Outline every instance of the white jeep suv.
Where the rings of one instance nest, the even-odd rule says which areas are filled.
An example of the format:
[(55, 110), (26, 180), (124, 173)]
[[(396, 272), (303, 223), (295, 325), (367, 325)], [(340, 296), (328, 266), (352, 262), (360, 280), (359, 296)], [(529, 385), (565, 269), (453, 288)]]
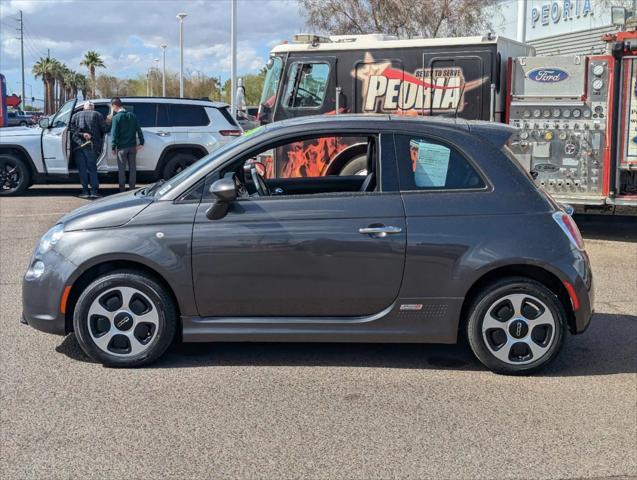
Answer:
[[(155, 97), (121, 97), (124, 108), (135, 113), (144, 133), (145, 146), (137, 155), (138, 179), (143, 182), (161, 178), (168, 179), (195, 161), (242, 134), (242, 129), (232, 117), (226, 104), (207, 100)], [(20, 194), (34, 183), (77, 180), (77, 169), (72, 153), (68, 126), (72, 115), (81, 110), (84, 102), (73, 99), (64, 104), (56, 114), (40, 121), (39, 128), (16, 127), (0, 129), (0, 195)], [(117, 171), (116, 157), (111, 148), (110, 137), (108, 133), (97, 166), (100, 176), (114, 175)], [(110, 111), (110, 99), (92, 99), (96, 110), (106, 118)]]

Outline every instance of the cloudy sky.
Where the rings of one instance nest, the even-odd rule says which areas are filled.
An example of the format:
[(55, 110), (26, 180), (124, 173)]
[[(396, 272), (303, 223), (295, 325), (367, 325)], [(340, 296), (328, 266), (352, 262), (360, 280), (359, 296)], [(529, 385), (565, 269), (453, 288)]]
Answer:
[[(179, 26), (175, 15), (182, 11), (189, 15), (184, 22), (185, 40), (184, 69), (228, 78), (230, 73), (230, 0), (196, 0), (184, 1), (162, 0), (131, 0), (125, 1), (103, 0), (0, 0), (0, 71), (7, 79), (9, 93), (20, 93), (20, 44), (17, 33), (19, 10), (23, 11), (25, 30), (25, 71), (26, 95), (42, 98), (42, 82), (33, 78), (30, 71), (33, 63), (50, 49), (51, 55), (76, 70), (86, 72), (79, 64), (84, 53), (91, 48), (102, 54), (109, 74), (121, 77), (134, 76), (147, 70), (153, 63), (153, 59), (162, 57), (158, 45), (167, 44), (167, 69), (177, 71), (179, 67)], [(255, 72), (264, 65), (271, 47), (304, 29), (296, 0), (238, 0), (238, 74)]]

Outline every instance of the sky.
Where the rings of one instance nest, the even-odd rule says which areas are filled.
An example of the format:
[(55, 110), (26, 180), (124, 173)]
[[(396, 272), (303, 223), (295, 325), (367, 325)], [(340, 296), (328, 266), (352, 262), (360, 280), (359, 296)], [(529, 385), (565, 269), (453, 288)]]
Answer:
[[(125, 1), (103, 0), (0, 0), (0, 72), (7, 78), (8, 94), (21, 92), (19, 27), (18, 11), (22, 9), (25, 29), (25, 92), (27, 97), (43, 98), (42, 81), (35, 79), (31, 73), (31, 66), (50, 49), (50, 55), (65, 63), (70, 68), (87, 74), (86, 68), (79, 65), (84, 53), (89, 50), (97, 50), (102, 56), (108, 69), (97, 70), (119, 77), (134, 77), (154, 65), (154, 58), (161, 58), (160, 44), (167, 44), (166, 57), (167, 70), (179, 71), (179, 22), (175, 15), (181, 11), (188, 14), (184, 21), (184, 69), (221, 77), (225, 80), (230, 74), (230, 0), (131, 0)], [(238, 74), (256, 73), (266, 62), (270, 48), (304, 30), (304, 21), (295, 0), (238, 0)]]

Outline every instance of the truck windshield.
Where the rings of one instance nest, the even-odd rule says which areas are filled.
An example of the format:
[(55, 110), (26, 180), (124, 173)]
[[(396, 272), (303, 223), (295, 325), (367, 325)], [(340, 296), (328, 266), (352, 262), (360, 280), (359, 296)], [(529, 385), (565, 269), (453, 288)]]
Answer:
[(268, 123), (272, 121), (272, 117), (276, 103), (276, 98), (281, 77), (283, 64), (280, 57), (271, 57), (266, 66), (267, 72), (260, 102), (258, 117), (262, 124)]

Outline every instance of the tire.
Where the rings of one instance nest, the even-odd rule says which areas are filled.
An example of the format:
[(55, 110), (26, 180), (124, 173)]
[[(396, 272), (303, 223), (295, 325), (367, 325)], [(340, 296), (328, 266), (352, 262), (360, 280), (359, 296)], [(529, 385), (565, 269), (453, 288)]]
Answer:
[(0, 154), (0, 196), (20, 195), (31, 185), (31, 177), (29, 167), (21, 158), (8, 154)]
[(567, 323), (565, 310), (557, 296), (543, 284), (524, 277), (510, 277), (493, 283), (479, 292), (470, 307), (467, 328), (467, 337), (471, 348), (476, 357), (489, 369), (499, 374), (529, 374), (537, 371), (555, 359), (559, 352), (564, 340)]
[(22, 120), (19, 124), (19, 126), (24, 127), (26, 127), (28, 125), (27, 122), (23, 121)]
[(168, 180), (180, 172), (188, 166), (197, 161), (199, 159), (195, 155), (187, 153), (177, 153), (169, 158), (165, 164), (163, 169), (162, 176), (163, 180)]
[(341, 170), (339, 174), (340, 176), (363, 175), (367, 175), (367, 155), (363, 154), (355, 157), (345, 164)]
[(170, 294), (150, 276), (132, 271), (123, 271), (105, 275), (92, 282), (81, 294), (76, 305), (73, 320), (74, 330), (79, 343), (84, 352), (94, 360), (110, 367), (137, 367), (149, 364), (156, 360), (163, 354), (174, 339), (177, 326), (177, 310)]

